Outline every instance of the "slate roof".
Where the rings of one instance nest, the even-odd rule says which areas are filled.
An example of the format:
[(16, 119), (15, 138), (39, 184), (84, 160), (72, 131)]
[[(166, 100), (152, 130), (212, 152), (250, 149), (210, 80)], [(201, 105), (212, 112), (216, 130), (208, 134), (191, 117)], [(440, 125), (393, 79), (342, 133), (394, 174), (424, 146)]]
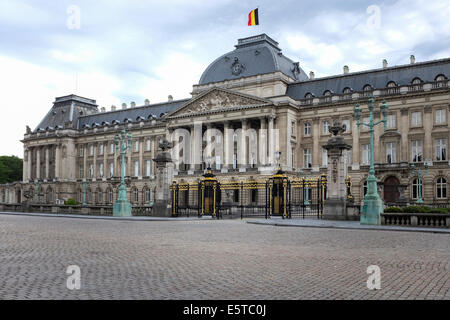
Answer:
[(318, 97), (322, 95), (327, 89), (337, 94), (342, 94), (344, 89), (348, 87), (356, 91), (363, 91), (363, 87), (368, 83), (375, 89), (386, 88), (388, 82), (393, 81), (399, 86), (404, 85), (410, 85), (413, 79), (417, 77), (424, 82), (433, 82), (438, 75), (442, 74), (448, 78), (450, 77), (450, 58), (435, 60), (424, 62), (365, 71), (345, 74), (292, 83), (288, 85), (287, 95), (296, 100), (305, 98), (306, 93), (311, 93)]
[[(274, 72), (280, 71), (295, 80), (307, 80), (308, 78), (305, 72), (297, 65), (298, 74), (292, 71), (297, 67), (292, 60), (283, 55), (280, 48), (278, 48), (278, 43), (265, 34), (261, 34), (253, 37), (239, 39), (235, 50), (227, 53), (223, 55), (211, 63), (203, 73), (199, 82), (200, 85), (210, 83), (218, 82)], [(238, 74), (232, 74), (232, 66), (236, 58), (238, 62), (244, 66), (243, 70)]]
[(125, 119), (129, 119), (133, 122), (137, 121), (137, 117), (142, 117), (147, 120), (153, 114), (157, 119), (164, 115), (173, 111), (177, 109), (191, 99), (183, 99), (169, 102), (154, 104), (145, 106), (140, 106), (132, 108), (120, 109), (113, 111), (106, 112), (102, 112), (90, 115), (84, 116), (79, 117), (78, 122), (77, 128), (82, 129), (86, 124), (92, 127), (93, 124), (97, 123), (101, 125), (103, 122), (107, 122), (111, 125), (114, 120), (117, 120), (123, 123)]

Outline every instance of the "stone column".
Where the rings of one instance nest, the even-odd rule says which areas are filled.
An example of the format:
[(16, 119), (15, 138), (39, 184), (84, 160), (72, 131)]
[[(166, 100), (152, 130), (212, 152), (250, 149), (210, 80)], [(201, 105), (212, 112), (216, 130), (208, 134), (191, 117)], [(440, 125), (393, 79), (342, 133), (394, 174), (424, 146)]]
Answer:
[(234, 131), (232, 127), (230, 129), (230, 122), (226, 121), (225, 123), (224, 121), (224, 133), (223, 131), (224, 142), (223, 146), (224, 154), (223, 166), (225, 170), (224, 169), (225, 172), (232, 167), (233, 151), (233, 131)]
[(356, 121), (352, 120), (352, 128), (351, 130), (353, 142), (352, 159), (352, 169), (355, 170), (359, 170), (360, 164), (360, 147), (359, 134)]
[(60, 177), (60, 172), (61, 154), (61, 147), (58, 143), (55, 147), (55, 179), (59, 179)]
[(259, 166), (263, 166), (267, 164), (267, 134), (266, 121), (265, 117), (261, 117), (260, 120), (259, 139), (258, 144)]
[(248, 122), (247, 119), (243, 119), (242, 121), (241, 119), (241, 136), (240, 151), (241, 155), (240, 160), (240, 168), (246, 168), (248, 164), (247, 158), (247, 154), (246, 135), (248, 126)]
[(328, 160), (327, 173), (327, 198), (324, 205), (324, 218), (332, 220), (347, 220), (346, 199), (346, 185), (345, 181), (347, 175), (344, 155), (344, 151), (351, 149), (351, 146), (347, 144), (341, 134), (344, 130), (340, 123), (335, 123), (331, 128), (333, 135), (328, 141), (324, 148), (327, 149)]
[(86, 145), (83, 145), (83, 178), (86, 179), (87, 177), (88, 168), (87, 167), (87, 155), (89, 151), (88, 144), (84, 144)]
[(107, 142), (103, 142), (103, 178), (105, 181), (107, 176), (108, 178), (109, 174), (109, 168), (107, 158), (108, 160), (109, 147), (109, 143)]
[(422, 122), (425, 135), (424, 134), (423, 149), (423, 161), (430, 160), (434, 159), (433, 158), (433, 143), (431, 134), (432, 132), (433, 127), (433, 123), (434, 123), (432, 115), (433, 115), (431, 106), (430, 105), (426, 105), (424, 109), (424, 115), (423, 120)]
[(274, 124), (275, 116), (272, 115), (268, 117), (268, 161), (271, 166), (275, 166), (276, 165), (276, 161), (274, 153), (276, 151), (275, 148), (275, 131)]
[(41, 170), (40, 165), (40, 149), (38, 146), (36, 149), (36, 179), (40, 179), (41, 177), (40, 168)]
[(29, 152), (28, 148), (24, 145), (24, 149), (23, 166), (23, 170), (22, 181), (25, 182), (28, 180), (29, 170), (29, 165), (31, 158), (30, 160)]
[[(212, 159), (212, 124), (210, 123), (209, 122), (206, 126), (206, 148), (205, 153), (207, 158), (209, 158), (210, 165), (212, 166), (215, 159)], [(205, 161), (206, 166), (208, 166), (207, 159), (204, 159)]]
[[(320, 129), (320, 118), (318, 117), (314, 117), (313, 120), (312, 134), (313, 140), (312, 157), (312, 167), (320, 167), (321, 163), (321, 151), (319, 143), (320, 139), (321, 132)], [(304, 163), (302, 167), (306, 167)]]
[(138, 174), (141, 179), (145, 174), (144, 173), (144, 166), (145, 168), (143, 161), (143, 157), (144, 141), (142, 137), (140, 138), (139, 139), (139, 170)]
[(191, 148), (192, 152), (192, 156), (193, 162), (191, 166), (191, 170), (200, 169), (201, 164), (202, 152), (202, 123), (200, 122), (194, 122), (194, 124), (193, 129), (194, 133), (192, 141), (192, 146)]
[(49, 179), (49, 152), (50, 146), (46, 146), (45, 149), (45, 174), (44, 178), (45, 180)]
[(400, 161), (403, 162), (409, 162), (410, 156), (408, 151), (409, 149), (409, 142), (408, 137), (409, 131), (408, 108), (406, 107), (400, 110), (401, 115), (399, 121), (398, 119), (397, 125), (399, 130), (397, 130), (403, 134), (401, 134), (400, 153)]
[(115, 177), (120, 176), (120, 171), (118, 167), (118, 151), (116, 150), (116, 146), (114, 146), (113, 161), (114, 170), (113, 174)]
[(94, 150), (93, 157), (93, 175), (94, 181), (97, 177), (97, 147), (97, 143), (94, 143), (93, 146), (93, 152)]

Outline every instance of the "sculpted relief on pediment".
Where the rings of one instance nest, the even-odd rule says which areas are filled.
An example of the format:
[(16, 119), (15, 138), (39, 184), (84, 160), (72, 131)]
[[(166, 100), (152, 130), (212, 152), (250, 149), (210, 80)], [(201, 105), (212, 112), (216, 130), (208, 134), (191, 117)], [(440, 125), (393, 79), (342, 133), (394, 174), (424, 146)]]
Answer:
[(209, 93), (197, 100), (188, 105), (180, 111), (177, 115), (186, 114), (192, 114), (232, 108), (243, 106), (247, 106), (263, 104), (266, 103), (262, 100), (254, 99), (243, 96), (232, 94), (222, 91), (217, 90)]

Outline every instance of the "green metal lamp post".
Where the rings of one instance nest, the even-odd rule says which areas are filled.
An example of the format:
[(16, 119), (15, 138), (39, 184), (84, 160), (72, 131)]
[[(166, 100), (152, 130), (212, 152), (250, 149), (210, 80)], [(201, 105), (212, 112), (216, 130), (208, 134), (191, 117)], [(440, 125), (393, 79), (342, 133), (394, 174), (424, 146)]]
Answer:
[(306, 205), (310, 205), (309, 197), (309, 193), (308, 182), (305, 180), (308, 178), (308, 174), (306, 172), (304, 175), (303, 169), (302, 169), (299, 170), (300, 178), (304, 180), (304, 204)]
[(120, 150), (121, 158), (121, 182), (119, 188), (118, 198), (113, 207), (113, 216), (121, 216), (119, 217), (128, 216), (132, 216), (132, 211), (131, 204), (127, 197), (127, 192), (125, 184), (125, 155), (127, 150), (131, 150), (132, 144), (132, 136), (129, 132), (128, 135), (124, 127), (119, 135), (118, 133), (114, 138), (116, 147), (116, 151)]
[(414, 164), (411, 163), (410, 166), (412, 173), (413, 176), (417, 176), (418, 180), (418, 199), (416, 202), (417, 204), (421, 204), (424, 202), (422, 196), (422, 186), (423, 176), (428, 174), (428, 164), (424, 163), (424, 169), (426, 170), (422, 171), (420, 168), (416, 168)]
[(86, 206), (87, 205), (86, 196), (87, 188), (90, 184), (90, 182), (88, 181), (82, 181), (81, 184), (83, 192), (83, 206)]
[(379, 225), (381, 221), (380, 216), (384, 209), (383, 206), (383, 202), (377, 191), (377, 178), (375, 177), (374, 160), (374, 127), (380, 123), (384, 123), (384, 128), (385, 130), (387, 121), (386, 119), (388, 107), (384, 100), (380, 107), (384, 119), (374, 123), (373, 115), (374, 107), (374, 98), (369, 99), (368, 107), (370, 112), (369, 123), (365, 123), (360, 121), (362, 111), (358, 103), (354, 109), (354, 115), (357, 122), (358, 132), (361, 124), (369, 128), (370, 136), (370, 162), (369, 175), (367, 179), (367, 192), (364, 196), (362, 205), (360, 223), (370, 225)]

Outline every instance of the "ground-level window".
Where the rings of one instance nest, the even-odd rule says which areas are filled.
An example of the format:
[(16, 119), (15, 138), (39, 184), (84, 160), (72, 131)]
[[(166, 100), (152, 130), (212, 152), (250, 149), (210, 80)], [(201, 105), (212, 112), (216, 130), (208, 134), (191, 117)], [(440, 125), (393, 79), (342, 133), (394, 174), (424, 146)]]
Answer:
[(447, 198), (447, 182), (445, 178), (444, 178), (441, 177), (437, 179), (436, 186), (436, 197), (439, 199), (443, 199)]
[(412, 183), (412, 198), (414, 199), (418, 199), (420, 194), (423, 199), (422, 186), (422, 182), (421, 180), (419, 185), (419, 179), (414, 179)]

